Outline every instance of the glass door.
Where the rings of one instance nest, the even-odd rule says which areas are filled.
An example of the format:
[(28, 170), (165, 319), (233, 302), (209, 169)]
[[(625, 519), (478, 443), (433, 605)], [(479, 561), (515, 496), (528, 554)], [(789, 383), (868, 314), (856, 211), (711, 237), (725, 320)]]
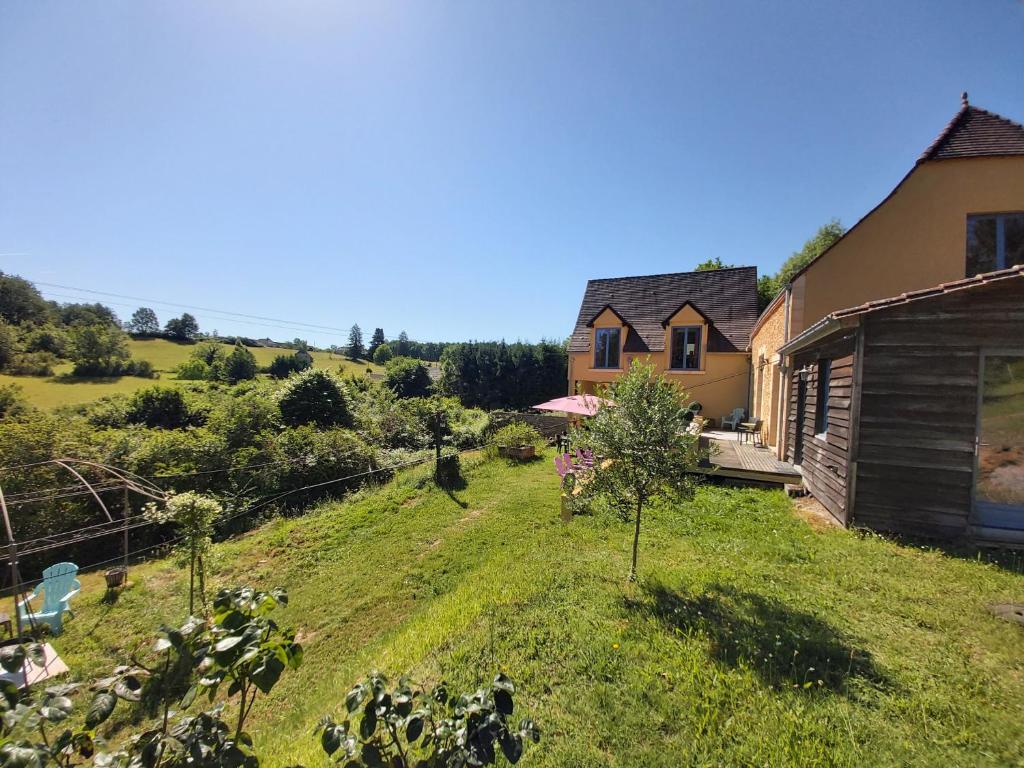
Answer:
[(1024, 352), (1013, 354), (983, 354), (981, 362), (981, 381), (979, 405), (975, 506), (978, 523), (987, 527), (1024, 530)]

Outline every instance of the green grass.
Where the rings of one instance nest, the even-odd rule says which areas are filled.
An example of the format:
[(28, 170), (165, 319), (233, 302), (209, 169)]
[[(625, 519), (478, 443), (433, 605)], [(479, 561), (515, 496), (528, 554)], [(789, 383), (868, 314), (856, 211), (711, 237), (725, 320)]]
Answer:
[[(65, 362), (55, 369), (55, 377), (41, 377), (0, 375), (0, 384), (13, 383), (19, 385), (30, 403), (40, 408), (47, 409), (87, 402), (112, 394), (130, 394), (140, 389), (155, 384), (154, 380), (134, 377), (80, 378), (70, 376), (72, 365)], [(174, 385), (179, 383), (174, 374), (175, 369), (190, 356), (194, 345), (177, 343), (162, 339), (130, 340), (129, 347), (133, 358), (149, 361), (160, 375), (159, 383)], [(373, 371), (380, 371), (379, 367), (364, 362), (356, 363), (327, 352), (312, 352), (314, 367), (335, 371), (343, 369), (345, 373), (362, 374), (369, 364)], [(288, 354), (291, 350), (266, 348), (250, 348), (260, 367), (268, 365), (279, 354)], [(229, 352), (232, 345), (223, 345)]]
[[(704, 487), (690, 504), (654, 510), (643, 523), (639, 583), (626, 583), (632, 529), (616, 519), (594, 514), (559, 523), (558, 481), (548, 457), (526, 466), (484, 462), (468, 473), (468, 487), (452, 495), (400, 482), (297, 518), (276, 520), (243, 538), (218, 545), (216, 584), (285, 585), (292, 599), (280, 618), (301, 632), (306, 662), (253, 711), (253, 731), (267, 766), (324, 764), (310, 731), (322, 713), (341, 711), (345, 692), (367, 669), (410, 673), (426, 685), (442, 678), (467, 689), (503, 670), (518, 683), (517, 706), (540, 724), (544, 736), (520, 764), (530, 766), (831, 765), (1024, 765), (1024, 629), (988, 615), (988, 603), (1024, 600), (1024, 577), (993, 565), (804, 522), (782, 493)], [(96, 675), (124, 659), (160, 622), (184, 619), (186, 577), (172, 562), (156, 561), (131, 570), (132, 585), (113, 606), (102, 603), (101, 576), (88, 574), (65, 633), (53, 643), (78, 677)]]

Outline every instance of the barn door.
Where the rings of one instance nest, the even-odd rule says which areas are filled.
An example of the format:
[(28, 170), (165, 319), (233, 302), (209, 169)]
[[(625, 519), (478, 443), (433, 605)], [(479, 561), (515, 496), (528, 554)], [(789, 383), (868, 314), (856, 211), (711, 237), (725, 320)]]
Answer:
[(977, 470), (975, 476), (975, 508), (976, 524), (986, 527), (1020, 531), (1024, 529), (1024, 351), (1011, 354), (995, 353), (982, 355), (977, 442)]

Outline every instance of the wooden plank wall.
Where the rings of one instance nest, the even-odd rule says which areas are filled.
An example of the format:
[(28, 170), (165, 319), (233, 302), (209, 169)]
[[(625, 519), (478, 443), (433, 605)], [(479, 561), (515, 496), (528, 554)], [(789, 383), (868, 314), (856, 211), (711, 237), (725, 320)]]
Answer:
[(939, 538), (962, 537), (968, 530), (972, 501), (980, 351), (984, 348), (1024, 348), (1024, 279), (1012, 279), (933, 297), (865, 315), (856, 494), (851, 522), (878, 529)]
[[(838, 339), (830, 341), (796, 356), (794, 360), (794, 380), (791, 388), (790, 437), (787, 450), (789, 461), (795, 461), (796, 429), (800, 430), (803, 442), (803, 452), (801, 466), (805, 487), (841, 522), (847, 522), (847, 489), (849, 462), (850, 411), (853, 379), (855, 338), (850, 332)], [(816, 421), (818, 360), (823, 358), (831, 359), (828, 426), (823, 439), (817, 436), (823, 431)], [(806, 381), (806, 392), (802, 423), (797, 423), (797, 399), (798, 385), (795, 372), (808, 365), (812, 370)]]

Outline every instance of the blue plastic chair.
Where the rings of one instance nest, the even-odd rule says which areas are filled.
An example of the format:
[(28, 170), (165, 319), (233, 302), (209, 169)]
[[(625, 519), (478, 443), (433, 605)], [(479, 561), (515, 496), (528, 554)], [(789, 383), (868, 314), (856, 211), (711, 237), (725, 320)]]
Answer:
[[(18, 610), (21, 620), (27, 622), (45, 623), (49, 626), (53, 635), (59, 635), (62, 631), (62, 618), (65, 611), (70, 613), (69, 600), (80, 592), (81, 584), (77, 578), (78, 566), (68, 561), (52, 565), (43, 571), (43, 579), (36, 587), (32, 594), (18, 602)], [(43, 604), (38, 612), (33, 610), (30, 603), (39, 596), (43, 592)]]

